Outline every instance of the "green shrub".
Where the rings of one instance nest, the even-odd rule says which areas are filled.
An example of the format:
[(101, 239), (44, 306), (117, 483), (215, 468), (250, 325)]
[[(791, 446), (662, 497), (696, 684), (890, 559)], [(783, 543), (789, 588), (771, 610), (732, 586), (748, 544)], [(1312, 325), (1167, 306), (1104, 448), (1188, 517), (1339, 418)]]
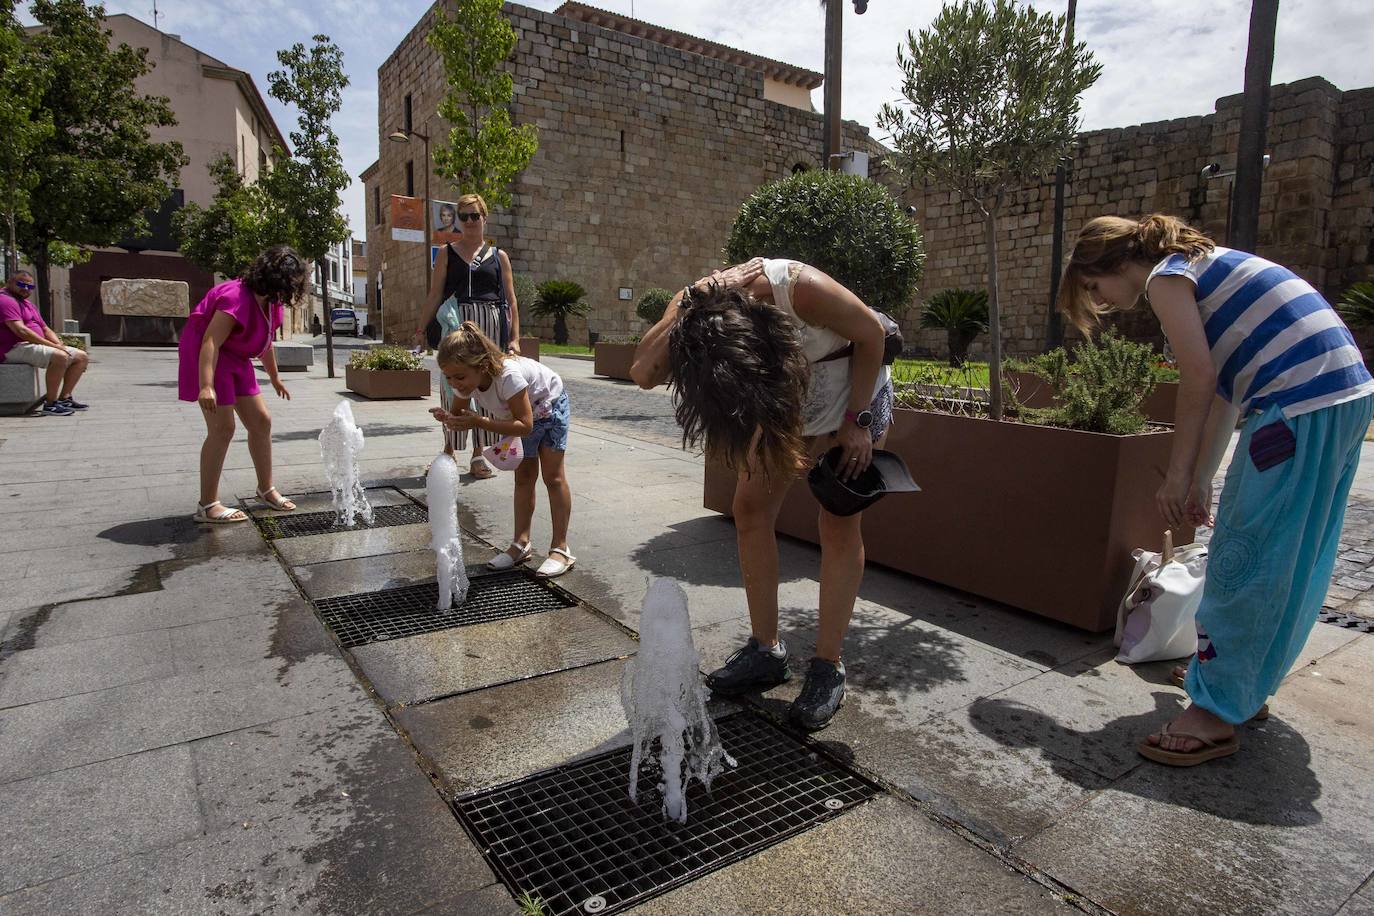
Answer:
[(524, 273), (513, 273), (513, 285), (518, 307), (527, 310), (531, 309), (537, 297), (537, 287), (534, 281)]
[(925, 260), (920, 230), (883, 186), (866, 178), (823, 170), (811, 170), (760, 186), (741, 206), (725, 248), (726, 260), (735, 264), (755, 257), (796, 259), (822, 270), (859, 296), (869, 306), (899, 316), (912, 302)]
[(1374, 327), (1374, 281), (1354, 283), (1344, 294), (1336, 309), (1350, 329), (1363, 329)]
[(1146, 429), (1146, 419), (1139, 406), (1155, 387), (1154, 367), (1157, 357), (1149, 346), (1130, 342), (1112, 331), (1101, 336), (1099, 344), (1085, 343), (1075, 347), (1072, 371), (1067, 371), (1068, 359), (1061, 349), (1031, 360), (1035, 373), (1052, 384), (1058, 378), (1059, 405), (1041, 410), (1022, 410), (1027, 421), (1085, 431), (1125, 435), (1138, 433)]
[(666, 309), (674, 294), (662, 288), (651, 288), (645, 292), (638, 302), (636, 309), (636, 315), (651, 326), (661, 320)]
[(83, 337), (71, 334), (60, 334), (59, 337), (63, 344), (69, 347), (86, 351), (86, 345)]
[(955, 367), (962, 366), (966, 361), (969, 347), (978, 334), (988, 331), (988, 296), (986, 291), (953, 288), (940, 291), (928, 299), (923, 310), (920, 324), (923, 329), (946, 330), (949, 353), (949, 365)]
[(348, 364), (349, 368), (368, 370), (414, 370), (423, 368), (423, 361), (419, 356), (404, 348), (392, 344), (363, 350), (353, 351)]

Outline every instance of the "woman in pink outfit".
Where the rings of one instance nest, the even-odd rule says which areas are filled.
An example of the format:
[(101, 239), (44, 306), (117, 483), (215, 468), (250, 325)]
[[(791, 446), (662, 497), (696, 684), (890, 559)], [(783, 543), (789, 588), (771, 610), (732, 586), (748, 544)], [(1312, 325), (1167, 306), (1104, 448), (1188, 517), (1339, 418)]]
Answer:
[(281, 495), (272, 483), (271, 416), (263, 400), (251, 359), (260, 359), (279, 398), (291, 399), (280, 379), (271, 343), (275, 331), (282, 323), (284, 307), (294, 305), (304, 292), (308, 271), (304, 260), (289, 246), (273, 246), (258, 256), (242, 277), (214, 286), (190, 314), (179, 343), (179, 399), (199, 402), (208, 431), (200, 456), (200, 495), (195, 520), (210, 523), (245, 522), (247, 514), (223, 505), (216, 494), (226, 455), (235, 430), (235, 412), (242, 421), (248, 435), (248, 446), (257, 476), (257, 498), (277, 510), (293, 511), (295, 504)]

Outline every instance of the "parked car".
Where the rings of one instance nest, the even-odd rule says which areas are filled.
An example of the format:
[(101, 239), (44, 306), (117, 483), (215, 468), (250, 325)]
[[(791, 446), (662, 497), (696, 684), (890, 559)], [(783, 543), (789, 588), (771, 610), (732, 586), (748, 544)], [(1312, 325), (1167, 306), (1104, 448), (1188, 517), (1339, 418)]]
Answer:
[(356, 312), (350, 308), (336, 308), (331, 311), (332, 321), (332, 329), (335, 334), (346, 334), (352, 336), (358, 336), (360, 329)]

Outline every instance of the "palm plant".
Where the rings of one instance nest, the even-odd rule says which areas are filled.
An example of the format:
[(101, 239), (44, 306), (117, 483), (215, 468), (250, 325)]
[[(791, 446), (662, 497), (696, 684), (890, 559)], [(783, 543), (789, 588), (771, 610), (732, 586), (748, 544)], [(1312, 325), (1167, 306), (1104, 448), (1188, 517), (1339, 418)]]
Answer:
[(962, 367), (966, 361), (969, 348), (977, 335), (988, 330), (989, 322), (988, 295), (985, 290), (954, 289), (944, 290), (932, 296), (926, 303), (921, 319), (921, 328), (926, 329), (946, 330), (949, 352), (949, 366)]
[(1374, 281), (1366, 281), (1353, 284), (1346, 292), (1337, 306), (1337, 310), (1347, 325), (1352, 329), (1363, 329), (1374, 327)]
[(586, 290), (575, 282), (564, 280), (550, 280), (538, 285), (536, 297), (531, 310), (533, 314), (541, 316), (552, 316), (554, 320), (554, 344), (562, 345), (568, 343), (567, 317), (573, 315), (586, 315), (591, 307), (582, 301)]

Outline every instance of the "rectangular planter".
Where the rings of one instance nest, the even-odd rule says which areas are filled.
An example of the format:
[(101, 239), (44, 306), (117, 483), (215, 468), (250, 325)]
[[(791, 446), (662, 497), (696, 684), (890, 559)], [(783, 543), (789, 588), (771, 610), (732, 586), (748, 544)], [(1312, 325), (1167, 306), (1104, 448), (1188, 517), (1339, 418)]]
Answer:
[(345, 372), (346, 388), (368, 399), (424, 398), (429, 396), (431, 389), (431, 375), (428, 369), (408, 370), (365, 370), (347, 366)]
[[(1004, 380), (1015, 388), (1018, 398), (1025, 406), (1033, 408), (1045, 408), (1055, 405), (1055, 395), (1047, 382), (1032, 373), (1013, 371), (1004, 373)], [(1163, 425), (1173, 425), (1175, 421), (1175, 411), (1178, 389), (1178, 382), (1158, 382), (1152, 392), (1141, 404), (1142, 412), (1150, 422)]]
[(525, 337), (521, 336), (518, 342), (521, 354), (526, 357), (536, 360), (540, 360), (540, 338), (534, 337)]
[(616, 379), (631, 380), (630, 371), (638, 344), (634, 343), (614, 343), (596, 342), (594, 350), (594, 374)]
[[(863, 532), (868, 560), (1097, 633), (1111, 628), (1132, 567), (1131, 550), (1161, 544), (1165, 527), (1153, 500), (1168, 462), (1173, 432), (1159, 432), (1123, 437), (901, 409), (896, 411), (886, 447), (904, 457), (922, 492), (887, 496), (864, 513)], [(805, 482), (797, 482), (786, 497), (777, 522), (777, 531), (816, 544), (818, 508)], [(708, 463), (704, 492), (704, 507), (729, 515), (735, 486), (734, 474)], [(1191, 543), (1193, 530), (1175, 531), (1175, 544)]]

